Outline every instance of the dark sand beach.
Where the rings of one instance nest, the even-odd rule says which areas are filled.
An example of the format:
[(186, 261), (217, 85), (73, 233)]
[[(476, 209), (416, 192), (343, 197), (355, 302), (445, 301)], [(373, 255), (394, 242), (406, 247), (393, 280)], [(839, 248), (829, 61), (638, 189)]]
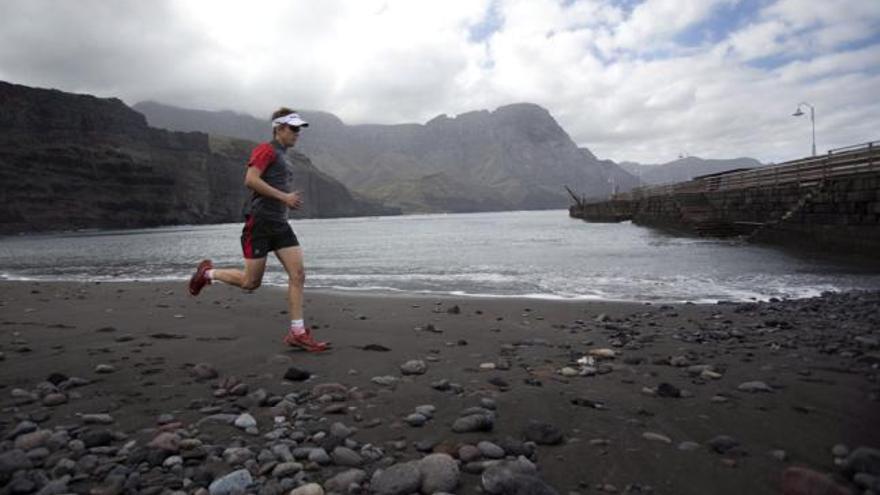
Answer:
[[(214, 480), (247, 468), (246, 493), (284, 493), (312, 481), (328, 492), (562, 493), (781, 494), (783, 473), (791, 467), (789, 482), (817, 487), (834, 480), (838, 488), (862, 493), (878, 461), (880, 444), (880, 293), (836, 294), (814, 299), (743, 304), (683, 305), (307, 293), (306, 315), (318, 338), (333, 341), (332, 350), (315, 355), (281, 345), (287, 321), (283, 290), (265, 287), (252, 295), (217, 284), (193, 299), (180, 283), (65, 283), (1, 282), (0, 287), (0, 422), (0, 486), (3, 493), (205, 493), (234, 493)], [(433, 454), (433, 462), (409, 463)]]

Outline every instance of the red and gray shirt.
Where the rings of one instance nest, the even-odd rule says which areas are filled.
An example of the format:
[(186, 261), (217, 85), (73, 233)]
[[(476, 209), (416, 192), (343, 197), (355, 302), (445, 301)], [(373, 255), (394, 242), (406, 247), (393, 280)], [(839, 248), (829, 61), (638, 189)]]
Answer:
[[(254, 167), (260, 171), (262, 180), (271, 186), (285, 193), (291, 192), (289, 184), (291, 175), (285, 153), (285, 148), (274, 139), (270, 142), (262, 143), (254, 149), (247, 165), (249, 167)], [(288, 207), (282, 202), (276, 199), (264, 196), (253, 191), (245, 207), (245, 216), (267, 220), (275, 220), (287, 222), (288, 217)]]

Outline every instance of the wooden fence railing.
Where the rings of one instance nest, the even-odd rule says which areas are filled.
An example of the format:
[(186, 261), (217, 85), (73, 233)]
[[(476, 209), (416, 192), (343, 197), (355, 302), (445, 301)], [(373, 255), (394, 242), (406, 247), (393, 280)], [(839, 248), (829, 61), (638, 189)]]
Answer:
[(796, 183), (802, 186), (812, 186), (826, 179), (862, 173), (880, 171), (880, 140), (863, 144), (830, 150), (824, 155), (796, 160), (775, 165), (740, 171), (702, 176), (689, 181), (663, 185), (639, 187), (625, 193), (613, 194), (611, 200), (631, 200), (648, 197), (684, 193), (700, 193), (789, 184)]

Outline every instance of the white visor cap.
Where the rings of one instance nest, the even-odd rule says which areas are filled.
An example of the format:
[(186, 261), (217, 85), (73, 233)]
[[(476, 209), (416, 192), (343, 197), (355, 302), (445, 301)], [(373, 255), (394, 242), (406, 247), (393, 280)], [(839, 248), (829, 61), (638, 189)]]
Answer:
[(298, 113), (292, 113), (287, 115), (277, 118), (272, 121), (273, 128), (282, 125), (286, 125), (300, 127), (309, 127), (309, 123), (302, 119)]

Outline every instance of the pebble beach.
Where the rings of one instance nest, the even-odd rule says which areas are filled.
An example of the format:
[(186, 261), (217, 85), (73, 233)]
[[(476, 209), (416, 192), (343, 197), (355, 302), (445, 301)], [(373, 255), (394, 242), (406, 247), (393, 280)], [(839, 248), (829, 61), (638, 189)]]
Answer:
[(880, 292), (848, 292), (807, 299), (747, 303), (659, 304), (306, 292), (306, 317), (317, 338), (333, 342), (330, 351), (310, 354), (281, 343), (287, 321), (283, 289), (266, 288), (250, 293), (215, 284), (194, 299), (180, 283), (0, 282), (0, 494), (325, 494), (541, 494), (644, 493), (669, 494), (880, 494)]

